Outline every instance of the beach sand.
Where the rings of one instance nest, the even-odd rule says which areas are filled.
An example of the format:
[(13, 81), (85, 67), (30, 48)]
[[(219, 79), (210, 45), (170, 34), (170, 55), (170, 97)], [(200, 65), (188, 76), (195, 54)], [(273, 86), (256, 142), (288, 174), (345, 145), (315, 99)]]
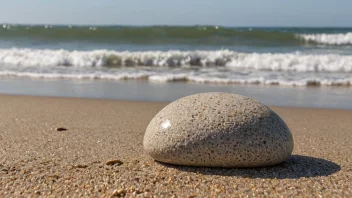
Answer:
[[(123, 101), (90, 99), (16, 96), (0, 95), (0, 197), (15, 197), (33, 195), (49, 197), (61, 196), (108, 197), (112, 195), (120, 196), (163, 197), (201, 197), (270, 196), (296, 196), (303, 195), (352, 197), (352, 111), (344, 110), (299, 108), (272, 107), (286, 122), (292, 131), (295, 143), (293, 156), (284, 163), (273, 167), (250, 169), (226, 169), (185, 167), (162, 164), (156, 162), (144, 153), (142, 143), (144, 132), (152, 117), (168, 103)], [(105, 165), (108, 160), (120, 160), (123, 164)], [(58, 127), (66, 128), (66, 131), (56, 131)]]

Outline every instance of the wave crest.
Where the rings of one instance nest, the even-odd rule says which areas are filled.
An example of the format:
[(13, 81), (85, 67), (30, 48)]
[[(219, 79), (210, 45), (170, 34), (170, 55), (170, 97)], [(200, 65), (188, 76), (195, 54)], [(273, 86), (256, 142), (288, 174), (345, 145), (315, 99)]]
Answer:
[(7, 76), (41, 78), (53, 78), (119, 80), (136, 79), (141, 79), (159, 83), (180, 81), (187, 82), (221, 84), (251, 84), (297, 86), (322, 85), (352, 86), (352, 56), (331, 54), (313, 54), (291, 53), (284, 54), (256, 53), (241, 53), (229, 50), (211, 51), (171, 51), (123, 52), (102, 50), (88, 51), (46, 50), (22, 49), (0, 49), (0, 76)]
[(240, 70), (245, 69), (279, 71), (314, 72), (352, 72), (352, 56), (345, 55), (329, 54), (325, 55), (321, 54), (284, 53), (280, 54), (264, 53), (241, 53), (229, 50), (209, 51), (159, 51), (131, 52), (127, 51), (123, 52), (102, 50), (88, 51), (47, 50), (21, 49), (2, 49), (0, 52), (0, 66), (9, 66), (25, 68), (26, 67), (34, 67), (41, 68), (61, 66), (79, 68), (105, 68), (136, 67), (141, 66), (154, 68), (159, 67), (187, 68), (190, 67), (210, 67), (231, 68)]
[(329, 34), (302, 34), (298, 35), (298, 36), (306, 41), (311, 42), (319, 43), (320, 44), (339, 45), (351, 45), (352, 43), (352, 32), (348, 32), (350, 33)]

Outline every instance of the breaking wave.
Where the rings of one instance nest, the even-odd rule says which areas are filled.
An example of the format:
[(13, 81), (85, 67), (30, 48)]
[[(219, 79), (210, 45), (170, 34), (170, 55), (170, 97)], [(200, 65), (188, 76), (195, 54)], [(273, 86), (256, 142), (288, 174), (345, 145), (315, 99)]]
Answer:
[(261, 71), (269, 70), (270, 71), (285, 71), (308, 72), (352, 72), (352, 56), (347, 55), (329, 54), (317, 54), (289, 53), (242, 53), (228, 50), (210, 51), (168, 51), (124, 52), (103, 50), (85, 51), (51, 50), (19, 49), (14, 48), (12, 49), (0, 49), (0, 66), (10, 66), (22, 68), (29, 67), (45, 68), (46, 67), (102, 68), (140, 67), (139, 66), (154, 68), (159, 67), (188, 68), (217, 67), (221, 68), (244, 69), (251, 69)]
[(336, 45), (352, 45), (352, 32), (348, 32), (350, 33), (329, 34), (300, 34), (299, 37), (309, 42), (313, 42), (321, 44)]
[(51, 79), (49, 78), (79, 79), (126, 80), (130, 79), (141, 80), (147, 80), (155, 83), (174, 82), (178, 81), (185, 82), (221, 84), (250, 84), (296, 86), (324, 85), (329, 86), (352, 86), (352, 56), (345, 55), (329, 54), (279, 53), (242, 53), (228, 50), (210, 51), (166, 51), (126, 52), (104, 50), (84, 51), (52, 50), (20, 49), (0, 49), (0, 76), (8, 76), (38, 78)]

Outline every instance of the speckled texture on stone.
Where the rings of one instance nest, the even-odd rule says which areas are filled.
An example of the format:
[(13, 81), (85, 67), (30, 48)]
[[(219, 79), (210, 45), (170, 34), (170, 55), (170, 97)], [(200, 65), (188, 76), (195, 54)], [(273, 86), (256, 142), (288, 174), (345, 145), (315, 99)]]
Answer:
[(253, 167), (273, 165), (280, 163), (287, 159), (291, 155), (293, 148), (293, 139), (290, 130), (282, 119), (274, 112), (266, 106), (252, 99), (243, 96), (226, 93), (203, 93), (182, 98), (170, 104), (163, 109), (155, 116), (147, 127), (143, 142), (144, 148), (149, 155), (158, 161), (172, 164), (194, 166), (223, 167)]

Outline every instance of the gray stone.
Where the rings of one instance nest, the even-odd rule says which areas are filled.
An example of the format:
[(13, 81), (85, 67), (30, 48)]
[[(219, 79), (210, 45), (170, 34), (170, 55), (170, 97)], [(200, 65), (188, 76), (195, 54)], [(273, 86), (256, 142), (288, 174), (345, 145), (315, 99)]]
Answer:
[(243, 96), (225, 93), (203, 93), (182, 98), (168, 105), (155, 116), (147, 127), (143, 142), (144, 148), (147, 153), (156, 160), (161, 162), (179, 165), (215, 167), (254, 167), (274, 165), (282, 162), (288, 158), (291, 154), (293, 149), (293, 139), (290, 130), (282, 119), (268, 107), (252, 99)]

